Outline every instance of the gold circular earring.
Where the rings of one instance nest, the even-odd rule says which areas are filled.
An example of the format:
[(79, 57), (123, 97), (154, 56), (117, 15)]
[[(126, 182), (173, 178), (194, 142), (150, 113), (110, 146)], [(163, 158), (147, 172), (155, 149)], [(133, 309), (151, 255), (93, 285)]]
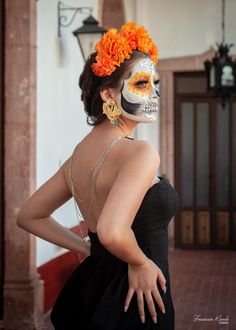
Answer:
[(115, 101), (111, 99), (107, 99), (103, 104), (103, 113), (106, 114), (107, 118), (110, 120), (111, 124), (115, 125), (119, 125), (119, 118), (121, 114), (121, 110), (117, 105)]

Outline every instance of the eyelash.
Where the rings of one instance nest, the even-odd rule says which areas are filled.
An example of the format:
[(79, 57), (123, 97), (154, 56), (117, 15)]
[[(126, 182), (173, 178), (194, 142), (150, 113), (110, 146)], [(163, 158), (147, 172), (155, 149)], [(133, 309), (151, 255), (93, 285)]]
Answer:
[(140, 86), (144, 84), (147, 84), (149, 82), (146, 80), (141, 80), (135, 83), (137, 84), (134, 85)]
[[(149, 82), (146, 80), (139, 80), (141, 81), (136, 82), (136, 86), (140, 87), (141, 85), (146, 84)], [(154, 85), (158, 85), (160, 81), (159, 79), (155, 81), (154, 80)]]

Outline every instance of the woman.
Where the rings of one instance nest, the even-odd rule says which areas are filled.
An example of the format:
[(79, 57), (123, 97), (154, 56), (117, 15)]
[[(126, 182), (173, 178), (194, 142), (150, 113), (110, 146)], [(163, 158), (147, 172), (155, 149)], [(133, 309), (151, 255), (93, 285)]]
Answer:
[[(168, 267), (168, 225), (177, 208), (177, 196), (173, 187), (165, 180), (156, 176), (160, 161), (158, 153), (149, 143), (132, 139), (130, 135), (138, 123), (152, 122), (156, 120), (159, 100), (158, 79), (154, 66), (157, 62), (157, 49), (146, 30), (133, 23), (127, 23), (118, 31), (111, 29), (106, 33), (96, 46), (96, 52), (92, 54), (87, 61), (79, 82), (85, 109), (93, 129), (76, 147), (72, 155), (63, 165), (56, 174), (37, 190), (21, 209), (18, 218), (18, 225), (36, 235), (55, 244), (84, 255), (86, 258), (70, 277), (58, 297), (51, 314), (51, 320), (56, 330), (90, 329), (109, 330), (119, 330), (157, 329), (170, 330), (174, 329), (174, 309), (171, 297)], [(87, 225), (90, 242), (80, 238), (57, 223), (51, 216), (54, 211), (73, 196)]]

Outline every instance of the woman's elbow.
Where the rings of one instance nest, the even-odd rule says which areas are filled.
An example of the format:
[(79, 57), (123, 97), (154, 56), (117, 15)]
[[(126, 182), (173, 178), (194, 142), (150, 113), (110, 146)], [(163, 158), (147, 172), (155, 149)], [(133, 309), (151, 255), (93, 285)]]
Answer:
[(24, 229), (25, 227), (25, 220), (26, 218), (23, 211), (21, 210), (20, 210), (17, 215), (16, 222), (17, 226)]
[(122, 236), (121, 229), (118, 229), (113, 227), (111, 228), (106, 226), (106, 227), (102, 225), (97, 225), (97, 229), (96, 227), (98, 237), (101, 244), (108, 247), (111, 246), (118, 244), (122, 240)]

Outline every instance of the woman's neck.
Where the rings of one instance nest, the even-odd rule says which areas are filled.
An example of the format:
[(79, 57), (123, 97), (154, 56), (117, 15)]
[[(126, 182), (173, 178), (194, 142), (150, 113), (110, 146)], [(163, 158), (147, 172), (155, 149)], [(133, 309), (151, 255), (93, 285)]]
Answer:
[(123, 132), (124, 136), (130, 136), (133, 132), (133, 131), (137, 125), (138, 123), (123, 117), (120, 117), (119, 120), (120, 124), (117, 127)]
[(104, 130), (108, 130), (114, 134), (115, 135), (120, 136), (118, 135), (125, 136), (130, 136), (133, 132), (138, 123), (130, 120), (126, 118), (119, 118), (120, 123), (119, 125), (115, 125), (111, 124), (109, 120), (107, 119), (102, 122), (99, 126)]

